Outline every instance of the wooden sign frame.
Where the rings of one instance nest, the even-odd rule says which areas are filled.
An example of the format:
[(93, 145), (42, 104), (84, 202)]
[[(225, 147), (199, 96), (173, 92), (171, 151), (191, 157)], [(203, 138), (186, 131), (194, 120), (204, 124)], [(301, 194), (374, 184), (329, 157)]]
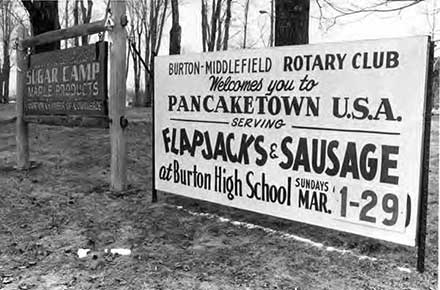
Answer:
[[(86, 46), (74, 47), (56, 51), (30, 55), (28, 57), (28, 64), (26, 72), (26, 88), (24, 92), (24, 113), (26, 117), (31, 116), (45, 116), (50, 115), (55, 116), (59, 115), (93, 117), (102, 117), (106, 118), (108, 114), (108, 92), (107, 88), (108, 52), (108, 42), (101, 41)], [(35, 106), (28, 107), (32, 101)]]
[[(125, 74), (119, 72), (125, 70), (126, 62), (125, 62), (127, 34), (125, 27), (128, 23), (126, 13), (126, 1), (110, 0), (105, 19), (98, 21), (67, 28), (51, 31), (26, 39), (23, 26), (19, 26), (17, 33), (16, 49), (17, 67), (17, 98), (16, 105), (17, 117), (16, 121), (17, 165), (18, 170), (30, 170), (28, 124), (32, 123), (67, 126), (100, 127), (110, 128), (111, 157), (110, 164), (111, 171), (110, 184), (111, 189), (115, 191), (123, 191), (127, 188), (126, 164), (127, 154), (125, 132), (128, 122), (125, 116), (126, 83)], [(25, 72), (28, 66), (28, 48), (35, 46), (71, 38), (108, 32), (112, 41), (110, 45), (110, 53), (98, 56), (110, 60), (105, 62), (105, 78), (104, 83), (105, 97), (104, 101), (107, 106), (102, 114), (85, 116), (81, 115), (60, 115), (56, 114), (44, 115), (26, 115), (24, 110), (25, 104)], [(110, 70), (109, 77), (111, 82), (107, 82), (107, 62)], [(98, 44), (103, 45), (107, 51), (107, 44)]]
[[(55, 91), (51, 97), (29, 97), (29, 91), (31, 86), (27, 85), (24, 90), (23, 102), (24, 110), (24, 120), (29, 123), (33, 123), (73, 127), (88, 127), (109, 128), (108, 107), (108, 91), (107, 87), (108, 79), (108, 43), (101, 41), (96, 43), (85, 46), (69, 48), (52, 52), (48, 52), (32, 55), (28, 55), (26, 74), (31, 74), (30, 70), (35, 67), (48, 69), (49, 74), (54, 68), (58, 75), (48, 77), (62, 78), (63, 70), (73, 64), (73, 59), (77, 59), (77, 56), (85, 54), (85, 59), (91, 62), (95, 60), (99, 65), (99, 74), (94, 82), (95, 88), (89, 88), (97, 90), (99, 95), (97, 97), (93, 96), (91, 91), (87, 96), (77, 97), (71, 97), (59, 96)], [(50, 66), (45, 66), (44, 59), (51, 58), (60, 59), (63, 64), (53, 68), (53, 64), (51, 61)], [(41, 107), (48, 107), (48, 110), (30, 110), (27, 105), (31, 100), (37, 104), (42, 103)], [(39, 86), (47, 90), (50, 85), (52, 90), (61, 85), (45, 83)], [(89, 105), (90, 109), (82, 109), (80, 108)], [(69, 83), (61, 84), (63, 87), (69, 85)], [(55, 109), (49, 109), (55, 104)], [(71, 61), (65, 62), (66, 58)], [(98, 109), (93, 109), (93, 107), (98, 107)], [(88, 69), (92, 69), (91, 65)]]

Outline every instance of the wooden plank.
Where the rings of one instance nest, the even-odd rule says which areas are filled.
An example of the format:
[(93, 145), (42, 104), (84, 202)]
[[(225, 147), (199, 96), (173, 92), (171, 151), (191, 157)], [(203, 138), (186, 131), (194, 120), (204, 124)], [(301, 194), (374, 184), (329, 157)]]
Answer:
[(126, 10), (126, 5), (125, 1), (111, 0), (110, 7), (115, 20), (115, 25), (109, 35), (113, 41), (110, 52), (110, 78), (109, 101), (109, 114), (112, 121), (110, 127), (111, 149), (111, 189), (117, 191), (122, 191), (126, 189), (126, 175), (127, 167), (126, 160), (127, 156), (126, 139), (124, 129), (121, 124), (125, 114), (126, 82), (125, 75), (126, 59), (125, 61), (126, 49), (126, 43), (127, 37), (125, 27), (123, 27), (120, 20), (125, 16)]
[(90, 45), (46, 52), (30, 56), (27, 66), (26, 75), (26, 85), (24, 97), (24, 115), (75, 115), (108, 116), (107, 101), (107, 48), (108, 46), (106, 42), (99, 42)]
[[(24, 112), (24, 106), (23, 99), (24, 101), (25, 79), (25, 73), (26, 61), (27, 57), (25, 49), (21, 46), (19, 41), (16, 53), (16, 63), (17, 67), (16, 80), (16, 110), (17, 114), (16, 125), (16, 135), (17, 157), (17, 169), (28, 169), (30, 165), (29, 160), (29, 146), (28, 129), (28, 125), (23, 118)], [(24, 39), (25, 33), (24, 29), (22, 26), (18, 26), (17, 35), (20, 39)]]
[(109, 128), (109, 119), (106, 117), (95, 117), (73, 116), (25, 116), (23, 119), (28, 123), (34, 123), (39, 124), (59, 126), (72, 127), (79, 127), (100, 128)]
[(14, 117), (6, 119), (0, 119), (0, 125), (5, 125), (16, 122), (17, 121), (17, 117), (15, 115)]
[(105, 26), (105, 19), (100, 21), (93, 22), (91, 23), (83, 24), (72, 27), (51, 31), (44, 33), (38, 35), (21, 41), (22, 47), (26, 48), (44, 44), (58, 41), (75, 37), (94, 34), (102, 32), (109, 30), (109, 28)]

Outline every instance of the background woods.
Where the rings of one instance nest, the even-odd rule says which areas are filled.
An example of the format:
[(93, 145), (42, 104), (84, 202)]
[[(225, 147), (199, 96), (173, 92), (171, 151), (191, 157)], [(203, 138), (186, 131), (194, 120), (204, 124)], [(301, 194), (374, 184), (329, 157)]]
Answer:
[[(368, 0), (360, 1), (325, 0), (267, 0), (263, 1), (247, 0), (127, 0), (127, 14), (129, 18), (126, 61), (128, 65), (126, 75), (129, 90), (128, 99), (133, 106), (150, 106), (154, 89), (154, 56), (161, 54), (177, 54), (192, 51), (201, 51), (206, 52), (233, 49), (267, 47), (273, 45), (286, 45), (307, 43), (312, 39), (321, 39), (331, 35), (332, 31), (344, 30), (351, 23), (379, 15), (396, 16), (402, 11), (416, 7), (420, 18), (425, 18), (425, 30), (416, 33), (429, 33), (436, 42), (438, 38), (438, 16), (440, 9), (435, 0), (415, 1)], [(10, 60), (12, 51), (11, 44), (15, 36), (15, 28), (19, 25), (26, 27), (29, 35), (35, 35), (56, 29), (90, 22), (105, 18), (108, 0), (58, 0), (54, 1), (32, 0), (0, 0), (0, 37), (1, 41), (0, 66), (0, 102), (9, 102), (10, 94), (14, 95), (14, 78), (10, 78), (14, 71), (14, 62)], [(85, 36), (33, 48), (34, 53), (82, 45), (97, 41), (97, 36)], [(191, 29), (186, 28), (191, 21)]]
[[(164, 29), (165, 21), (170, 14), (169, 0), (129, 0), (128, 5), (129, 14), (131, 19), (130, 29), (128, 42), (129, 44), (129, 54), (131, 54), (132, 62), (134, 85), (134, 95), (133, 104), (136, 106), (147, 106), (151, 105), (151, 97), (153, 93), (154, 62), (154, 58), (158, 53), (160, 49)], [(142, 75), (144, 78), (144, 94), (140, 91)], [(127, 62), (129, 63), (131, 57), (127, 56)]]
[[(48, 31), (60, 29), (60, 25), (58, 13), (58, 1), (28, 0), (22, 0), (22, 4), (28, 13), (31, 26), (31, 35), (37, 35)], [(38, 53), (48, 51), (60, 48), (60, 42), (54, 42), (35, 47), (33, 52)]]
[[(90, 23), (91, 18), (92, 16), (93, 0), (74, 0), (74, 6), (73, 10), (74, 24), (76, 25), (81, 24)], [(87, 45), (88, 43), (88, 36), (86, 35), (81, 37), (81, 45)], [(75, 46), (79, 46), (79, 39), (75, 37)], [(66, 5), (67, 7), (69, 1), (67, 0), (66, 1)], [(66, 19), (68, 19), (68, 13), (66, 13)], [(87, 6), (85, 5), (85, 1), (87, 2)], [(81, 19), (80, 16), (79, 18), (80, 14), (79, 12), (81, 12)]]

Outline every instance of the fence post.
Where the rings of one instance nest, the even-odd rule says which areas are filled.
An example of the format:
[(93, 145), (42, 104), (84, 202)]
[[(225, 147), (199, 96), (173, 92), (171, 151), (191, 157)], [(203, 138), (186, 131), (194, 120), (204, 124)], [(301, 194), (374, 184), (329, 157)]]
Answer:
[(114, 21), (114, 26), (110, 33), (111, 44), (110, 55), (110, 78), (109, 101), (110, 128), (111, 150), (111, 189), (117, 191), (122, 191), (126, 189), (127, 177), (126, 175), (127, 167), (126, 161), (127, 157), (126, 138), (124, 130), (125, 114), (126, 85), (125, 72), (126, 62), (125, 64), (126, 44), (126, 32), (125, 28), (126, 22), (126, 5), (125, 1), (115, 0), (111, 0), (110, 6), (112, 17)]
[(20, 25), (17, 31), (16, 62), (17, 67), (16, 80), (16, 112), (17, 116), (16, 123), (16, 139), (17, 161), (17, 169), (21, 170), (28, 169), (30, 165), (29, 158), (28, 124), (23, 120), (24, 112), (24, 104), (25, 82), (25, 75), (27, 55), (26, 51), (22, 44), (25, 34), (24, 28)]

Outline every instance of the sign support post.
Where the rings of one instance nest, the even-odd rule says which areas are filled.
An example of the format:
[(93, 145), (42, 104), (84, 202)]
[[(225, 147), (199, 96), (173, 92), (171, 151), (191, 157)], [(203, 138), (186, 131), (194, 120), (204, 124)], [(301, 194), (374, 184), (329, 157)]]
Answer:
[(125, 17), (126, 7), (125, 1), (111, 0), (111, 11), (115, 20), (114, 26), (110, 33), (110, 37), (112, 41), (110, 52), (110, 78), (109, 101), (109, 113), (111, 122), (110, 127), (111, 149), (111, 189), (117, 191), (122, 191), (126, 189), (127, 178), (126, 177), (126, 170), (127, 166), (126, 159), (127, 154), (126, 141), (124, 129), (127, 125), (125, 117), (126, 82), (125, 77), (125, 73), (126, 37), (126, 33), (125, 29), (126, 21)]
[(17, 88), (16, 107), (17, 117), (16, 124), (16, 128), (17, 132), (16, 135), (17, 157), (17, 169), (21, 170), (28, 169), (30, 165), (29, 158), (29, 148), (28, 127), (28, 123), (24, 119), (24, 104), (25, 82), (25, 70), (26, 60), (27, 56), (26, 51), (27, 48), (22, 45), (23, 40), (25, 35), (24, 28), (20, 26), (18, 28), (18, 35), (16, 51), (17, 72), (16, 79)]
[(152, 201), (153, 203), (157, 202), (157, 196), (156, 183), (155, 176), (156, 178), (155, 159), (155, 100), (156, 102), (155, 97), (153, 93), (152, 100)]
[(423, 147), (423, 157), (422, 166), (423, 170), (421, 184), (421, 194), (419, 206), (419, 211), (420, 217), (418, 221), (417, 256), (417, 271), (423, 273), (425, 269), (425, 252), (426, 238), (427, 216), (428, 191), (429, 177), (430, 134), (431, 124), (432, 98), (433, 76), (434, 52), (434, 45), (429, 37), (428, 52), (428, 57), (426, 99), (424, 132)]

